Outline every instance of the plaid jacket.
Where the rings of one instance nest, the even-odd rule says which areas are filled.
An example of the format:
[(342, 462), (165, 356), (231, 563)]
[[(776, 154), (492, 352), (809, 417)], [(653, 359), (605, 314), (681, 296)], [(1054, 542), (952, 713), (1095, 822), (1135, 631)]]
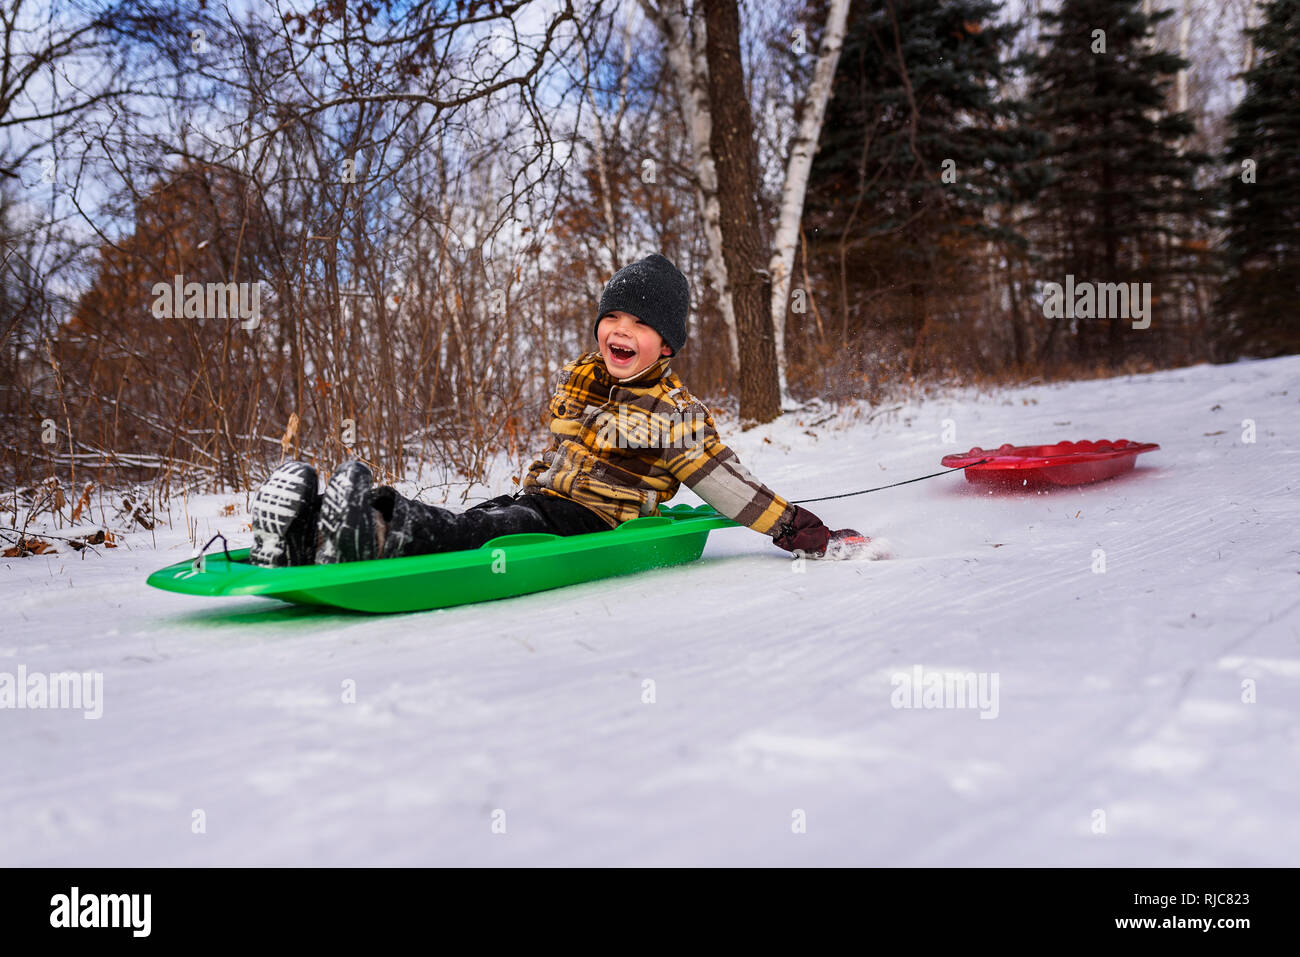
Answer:
[(522, 492), (558, 495), (588, 507), (606, 519), (612, 527), (632, 518), (658, 514), (658, 506), (672, 498), (683, 482), (717, 511), (759, 532), (776, 538), (793, 519), (794, 506), (756, 480), (740, 463), (735, 453), (721, 442), (708, 409), (685, 389), (680, 379), (669, 369), (669, 357), (664, 357), (633, 379), (617, 380), (610, 375), (597, 351), (568, 363), (560, 373), (556, 390), (549, 403), (551, 443), (523, 477)]

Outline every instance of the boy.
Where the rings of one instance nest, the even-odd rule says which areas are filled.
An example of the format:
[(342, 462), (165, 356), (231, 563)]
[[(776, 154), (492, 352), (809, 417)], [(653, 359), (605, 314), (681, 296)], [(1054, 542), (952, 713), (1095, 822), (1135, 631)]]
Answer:
[(259, 565), (322, 564), (470, 549), (500, 535), (532, 531), (568, 535), (611, 529), (634, 517), (652, 515), (685, 484), (721, 514), (771, 537), (778, 547), (810, 557), (845, 557), (863, 537), (850, 529), (832, 532), (811, 512), (782, 498), (752, 477), (719, 437), (708, 409), (687, 391), (668, 363), (685, 342), (690, 285), (670, 261), (656, 253), (620, 269), (603, 289), (594, 331), (598, 349), (565, 365), (549, 404), (551, 443), (527, 471), (518, 492), (488, 500), (459, 513), (407, 499), (388, 486), (371, 489), (371, 472), (357, 460), (338, 466), (321, 496), (314, 468), (298, 461), (280, 466), (256, 494), (253, 505), (254, 544), (249, 561)]

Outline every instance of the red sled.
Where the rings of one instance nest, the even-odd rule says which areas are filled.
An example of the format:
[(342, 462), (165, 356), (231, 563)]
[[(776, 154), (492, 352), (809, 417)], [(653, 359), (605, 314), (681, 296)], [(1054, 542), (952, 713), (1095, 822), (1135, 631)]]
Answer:
[(1082, 485), (1108, 479), (1133, 469), (1138, 454), (1160, 449), (1158, 444), (1132, 442), (1126, 439), (1114, 440), (1064, 442), (1053, 445), (1016, 447), (1006, 444), (995, 450), (986, 450), (976, 447), (966, 453), (945, 455), (940, 464), (950, 468), (964, 468), (967, 482), (1000, 488), (1035, 488)]

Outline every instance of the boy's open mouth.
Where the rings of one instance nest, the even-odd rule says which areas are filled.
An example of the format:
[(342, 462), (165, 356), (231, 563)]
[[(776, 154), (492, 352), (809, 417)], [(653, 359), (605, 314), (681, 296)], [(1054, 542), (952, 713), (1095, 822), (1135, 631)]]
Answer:
[(610, 343), (608, 346), (610, 355), (613, 360), (621, 364), (632, 360), (636, 354), (635, 350), (623, 347)]

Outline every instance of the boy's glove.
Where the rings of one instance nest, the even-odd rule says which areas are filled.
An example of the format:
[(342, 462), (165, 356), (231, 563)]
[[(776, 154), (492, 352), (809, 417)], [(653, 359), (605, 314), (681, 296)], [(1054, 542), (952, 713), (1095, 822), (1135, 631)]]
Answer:
[(883, 542), (876, 542), (853, 529), (829, 530), (815, 515), (799, 506), (795, 506), (794, 519), (772, 540), (780, 547), (789, 551), (801, 550), (805, 557), (819, 559), (823, 558), (837, 560), (860, 558), (874, 559), (888, 557), (889, 549)]
[(808, 557), (821, 557), (825, 552), (831, 532), (816, 515), (796, 504), (792, 520), (773, 537), (774, 544), (788, 551), (800, 550)]

